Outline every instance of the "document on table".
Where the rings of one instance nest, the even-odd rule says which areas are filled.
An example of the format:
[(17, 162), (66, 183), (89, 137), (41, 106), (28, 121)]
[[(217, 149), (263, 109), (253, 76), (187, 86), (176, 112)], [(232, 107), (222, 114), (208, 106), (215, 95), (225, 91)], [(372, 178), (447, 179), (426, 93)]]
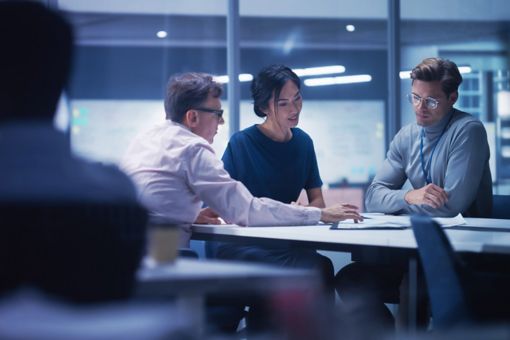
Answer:
[[(334, 224), (330, 229), (335, 230), (378, 229), (405, 229), (411, 227), (410, 215), (389, 215), (374, 213), (369, 213), (367, 214), (363, 214), (364, 220), (361, 222), (355, 223), (351, 220), (342, 221)], [(444, 217), (440, 217), (432, 218), (443, 227), (452, 227), (467, 224), (461, 214), (456, 215), (458, 216), (448, 218)]]

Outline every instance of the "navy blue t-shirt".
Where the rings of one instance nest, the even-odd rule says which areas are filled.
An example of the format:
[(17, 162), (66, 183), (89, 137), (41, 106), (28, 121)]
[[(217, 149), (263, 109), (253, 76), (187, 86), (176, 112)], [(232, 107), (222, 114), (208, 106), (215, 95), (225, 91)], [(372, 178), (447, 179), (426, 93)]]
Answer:
[(258, 129), (256, 124), (252, 126), (234, 134), (231, 138), (222, 158), (225, 168), (233, 178), (242, 182), (255, 197), (268, 197), (285, 203), (289, 203), (297, 200), (302, 189), (318, 188), (322, 186), (322, 181), (320, 177), (313, 142), (307, 133), (298, 128), (292, 128), (292, 138), (286, 142), (276, 142), (267, 137)]

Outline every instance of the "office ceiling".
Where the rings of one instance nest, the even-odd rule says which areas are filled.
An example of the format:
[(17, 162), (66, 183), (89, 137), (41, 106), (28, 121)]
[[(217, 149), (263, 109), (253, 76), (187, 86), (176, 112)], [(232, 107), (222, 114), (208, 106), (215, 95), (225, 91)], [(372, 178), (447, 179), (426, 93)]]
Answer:
[[(65, 14), (75, 27), (78, 44), (89, 45), (119, 45), (134, 46), (155, 45), (207, 47), (208, 46), (225, 46), (226, 36), (226, 18), (221, 16), (147, 15), (69, 12)], [(386, 47), (386, 20), (294, 18), (256, 17), (242, 17), (240, 23), (241, 47), (255, 47), (337, 49), (381, 49)], [(452, 21), (406, 20), (401, 22), (401, 41), (403, 45), (432, 45), (455, 42), (459, 43), (495, 39), (510, 43), (510, 21)], [(156, 38), (156, 32), (164, 29), (169, 35), (164, 39)], [(349, 23), (356, 26), (355, 32), (347, 32), (345, 28)]]

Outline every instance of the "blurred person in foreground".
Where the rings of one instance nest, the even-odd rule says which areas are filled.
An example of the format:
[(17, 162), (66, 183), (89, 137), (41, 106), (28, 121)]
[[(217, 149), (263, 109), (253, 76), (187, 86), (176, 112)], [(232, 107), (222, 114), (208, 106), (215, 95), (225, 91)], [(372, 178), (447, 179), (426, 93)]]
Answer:
[[(71, 26), (57, 13), (36, 2), (20, 1), (0, 1), (0, 204), (5, 215), (0, 217), (2, 233), (2, 259), (9, 263), (0, 267), (0, 291), (13, 289), (22, 284), (33, 284), (52, 294), (73, 300), (90, 301), (128, 297), (130, 292), (129, 276), (132, 280), (140, 259), (136, 255), (123, 253), (123, 262), (116, 262), (115, 244), (110, 244), (110, 252), (106, 255), (99, 250), (105, 244), (99, 239), (107, 232), (96, 225), (86, 226), (87, 231), (71, 222), (68, 227), (70, 234), (53, 232), (54, 225), (44, 225), (33, 233), (13, 227), (30, 220), (31, 216), (13, 216), (7, 207), (46, 209), (50, 207), (70, 207), (78, 209), (83, 205), (137, 204), (135, 187), (127, 176), (115, 167), (96, 164), (77, 158), (72, 154), (69, 136), (54, 127), (54, 117), (59, 99), (69, 77), (73, 48), (73, 34)], [(49, 210), (45, 216), (61, 223), (64, 217)], [(79, 245), (80, 250), (74, 248), (67, 254), (70, 244)], [(45, 236), (34, 240), (39, 233)], [(39, 249), (44, 249), (43, 255), (38, 254)], [(95, 239), (88, 235), (99, 235)], [(40, 221), (32, 221), (34, 226)]]

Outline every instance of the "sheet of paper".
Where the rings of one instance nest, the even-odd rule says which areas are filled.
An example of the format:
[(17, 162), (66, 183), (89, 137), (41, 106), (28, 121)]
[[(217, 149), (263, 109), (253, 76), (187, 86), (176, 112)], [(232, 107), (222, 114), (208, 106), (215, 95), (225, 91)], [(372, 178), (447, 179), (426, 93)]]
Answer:
[(410, 221), (409, 216), (398, 216), (379, 214), (363, 214), (364, 218), (362, 222), (355, 223), (351, 220), (341, 221), (333, 225), (331, 229), (340, 229), (338, 230), (347, 229), (401, 229), (406, 228), (410, 226)]
[[(410, 215), (391, 215), (368, 213), (370, 214), (363, 214), (365, 219), (361, 222), (355, 223), (351, 220), (343, 221), (333, 225), (330, 229), (340, 229), (338, 230), (347, 229), (403, 229), (411, 227)], [(449, 227), (461, 225), (466, 223), (461, 214), (458, 214), (457, 216), (449, 218), (432, 218), (443, 227)]]
[(444, 217), (438, 217), (432, 218), (437, 222), (443, 227), (449, 227), (458, 226), (466, 224), (466, 222), (462, 215), (459, 213), (457, 216), (448, 218)]
[(214, 227), (240, 227), (239, 225), (233, 224), (201, 224), (197, 224), (195, 223), (191, 225), (194, 226), (201, 227), (205, 226)]

